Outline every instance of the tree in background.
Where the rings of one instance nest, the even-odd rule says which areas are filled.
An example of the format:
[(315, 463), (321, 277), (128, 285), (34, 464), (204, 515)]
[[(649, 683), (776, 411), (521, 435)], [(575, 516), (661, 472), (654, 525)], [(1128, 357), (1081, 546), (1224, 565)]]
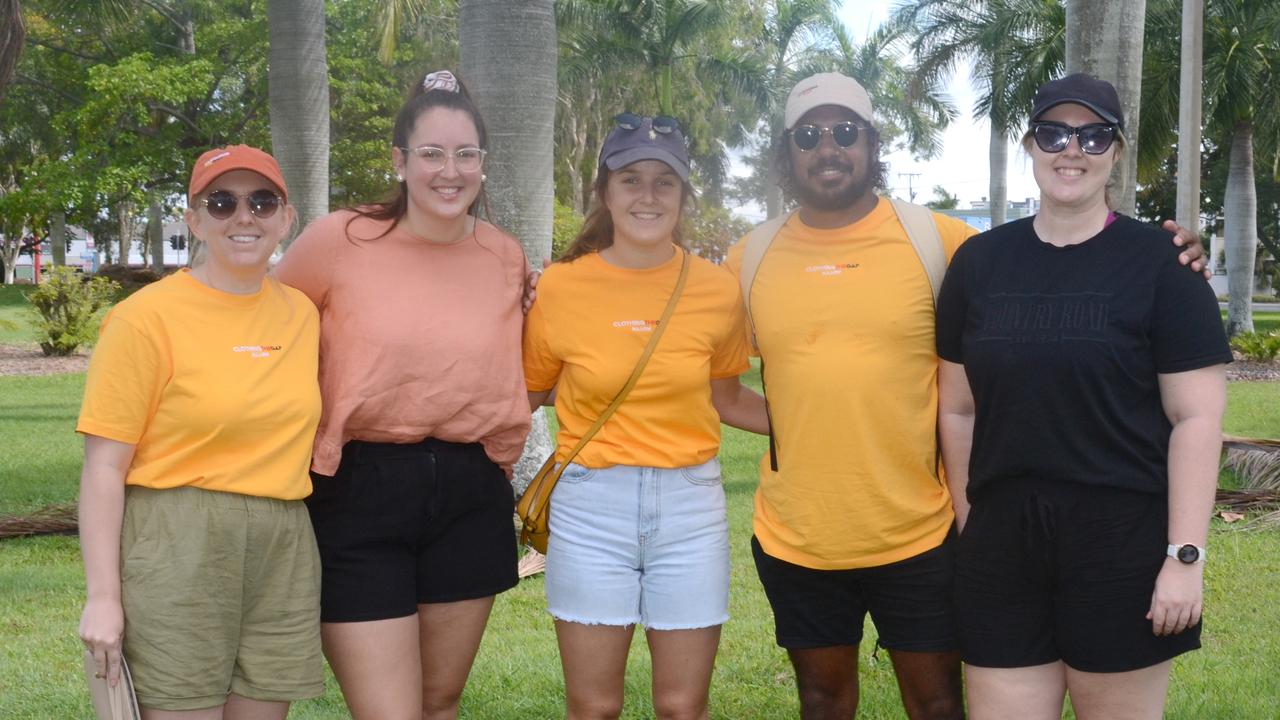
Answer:
[(496, 222), (523, 242), (527, 256), (536, 268), (550, 261), (554, 189), (553, 143), (557, 85), (556, 55), (557, 51), (556, 23), (553, 0), (512, 3), (501, 0), (461, 0), (459, 7), (459, 45), (461, 74), (485, 119), (490, 151), (486, 159), (486, 191)]
[(989, 156), (989, 195), (992, 227), (1006, 221), (1008, 143), (1022, 133), (1037, 87), (1063, 73), (1065, 49), (1065, 14), (1060, 0), (919, 0), (898, 10), (898, 21), (908, 23), (914, 36), (912, 46), (918, 57), (919, 79), (937, 82), (951, 75), (961, 62), (970, 63), (970, 77), (980, 91), (973, 117), (988, 119), (990, 127)]
[(944, 186), (940, 185), (935, 185), (933, 189), (934, 199), (925, 203), (925, 206), (937, 210), (953, 210), (958, 208), (960, 202), (959, 197), (948, 192)]
[[(1253, 331), (1252, 304), (1259, 236), (1259, 178), (1280, 178), (1280, 4), (1263, 0), (1208, 0), (1205, 5), (1203, 91), (1206, 124), (1203, 198), (1207, 207), (1221, 207), (1229, 291), (1227, 327), (1229, 335)], [(1179, 0), (1153, 0), (1150, 10), (1143, 100), (1144, 124), (1139, 154), (1143, 170), (1155, 171), (1168, 162), (1178, 130), (1177, 88), (1180, 52), (1179, 35), (1181, 4)], [(1264, 215), (1263, 227), (1275, 227), (1275, 215)]]
[(1116, 210), (1129, 215), (1134, 214), (1137, 177), (1137, 152), (1139, 148), (1143, 49), (1146, 15), (1146, 0), (1066, 0), (1066, 73), (1085, 72), (1110, 82), (1117, 88), (1125, 118), (1125, 133), (1130, 145), (1114, 168), (1110, 187)]
[(268, 80), (272, 150), (280, 165), (289, 189), (290, 203), (296, 207), (301, 227), (329, 212), (330, 105), (324, 0), (269, 0), (267, 9), (269, 32), (269, 75)]

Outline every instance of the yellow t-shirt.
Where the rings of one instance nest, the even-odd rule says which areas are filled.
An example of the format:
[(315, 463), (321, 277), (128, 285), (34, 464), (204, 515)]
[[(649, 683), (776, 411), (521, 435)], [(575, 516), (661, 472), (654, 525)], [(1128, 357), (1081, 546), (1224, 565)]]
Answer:
[[(610, 265), (595, 253), (549, 267), (539, 282), (537, 299), (525, 322), (524, 365), (527, 386), (532, 392), (557, 388), (558, 452), (563, 457), (612, 401), (633, 370), (675, 286), (682, 261), (679, 250), (670, 261), (650, 269), (627, 269)], [(735, 280), (724, 269), (692, 255), (685, 288), (667, 328), (638, 381), (620, 407), (574, 460), (590, 468), (620, 465), (672, 468), (699, 464), (715, 457), (720, 445), (720, 421), (711, 401), (710, 380), (740, 375), (749, 367), (744, 312)]]
[[(772, 472), (767, 454), (761, 462), (753, 528), (765, 552), (788, 562), (816, 569), (842, 569), (879, 566), (905, 559), (940, 545), (954, 520), (949, 493), (938, 472), (936, 430), (937, 408), (935, 322), (930, 283), (919, 259), (888, 201), (881, 200), (872, 212), (852, 225), (832, 230), (809, 228), (796, 215), (782, 228), (759, 266), (750, 297), (777, 449), (779, 472)], [(934, 214), (948, 259), (974, 230), (958, 220)], [(731, 248), (726, 263), (736, 276), (740, 271), (745, 242), (740, 241)]]
[(319, 321), (315, 306), (300, 292), (267, 278), (258, 294), (239, 296), (211, 289), (182, 270), (139, 291), (115, 307), (103, 321), (99, 342), (92, 355), (77, 431), (137, 446), (125, 483), (159, 489), (185, 486), (287, 500), (301, 499), (312, 493), (308, 467), (320, 406), (317, 372)]

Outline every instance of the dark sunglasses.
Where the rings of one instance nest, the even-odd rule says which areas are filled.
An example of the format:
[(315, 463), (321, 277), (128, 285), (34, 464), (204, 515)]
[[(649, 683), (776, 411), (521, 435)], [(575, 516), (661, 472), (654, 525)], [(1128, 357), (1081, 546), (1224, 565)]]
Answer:
[(251, 214), (260, 219), (267, 219), (274, 215), (283, 203), (281, 197), (271, 190), (261, 189), (245, 195), (237, 195), (225, 190), (214, 191), (201, 201), (207, 210), (210, 216), (216, 219), (226, 219), (234, 216), (240, 199), (245, 200)]
[(1059, 122), (1040, 121), (1031, 123), (1031, 130), (1035, 141), (1040, 150), (1047, 153), (1058, 153), (1065, 150), (1073, 136), (1077, 138), (1081, 150), (1086, 154), (1097, 155), (1104, 153), (1110, 148), (1116, 136), (1117, 126), (1109, 123), (1094, 123), (1073, 127)]
[(818, 146), (823, 134), (830, 134), (834, 142), (841, 148), (847, 148), (855, 144), (858, 139), (861, 125), (850, 121), (835, 124), (829, 127), (823, 127), (811, 124), (798, 125), (787, 132), (798, 149), (803, 152), (812, 151)]
[[(645, 117), (628, 111), (617, 115), (614, 119), (618, 128), (633, 131), (641, 128)], [(653, 116), (652, 121), (652, 129), (657, 133), (666, 135), (678, 130), (680, 126), (677, 119), (667, 116)]]

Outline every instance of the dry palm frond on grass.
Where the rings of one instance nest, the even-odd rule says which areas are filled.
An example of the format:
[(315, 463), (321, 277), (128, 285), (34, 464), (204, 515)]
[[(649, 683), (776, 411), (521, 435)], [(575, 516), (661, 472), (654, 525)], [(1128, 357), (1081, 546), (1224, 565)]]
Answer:
[(47, 534), (74, 534), (78, 532), (78, 521), (77, 506), (73, 504), (63, 504), (44, 507), (27, 516), (0, 516), (0, 539)]
[(1249, 521), (1249, 526), (1260, 527), (1272, 527), (1280, 524), (1280, 440), (1224, 436), (1223, 441), (1224, 454), (1223, 467), (1231, 470), (1241, 478), (1244, 487), (1238, 490), (1219, 490), (1216, 499), (1217, 504), (1236, 512), (1260, 512), (1265, 513)]

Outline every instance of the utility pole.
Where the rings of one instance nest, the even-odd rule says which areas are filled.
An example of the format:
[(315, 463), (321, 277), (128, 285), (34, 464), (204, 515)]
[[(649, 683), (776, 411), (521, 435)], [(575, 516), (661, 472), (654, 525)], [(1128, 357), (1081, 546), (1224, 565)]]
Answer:
[(909, 196), (909, 201), (914, 203), (916, 198), (916, 193), (913, 186), (914, 178), (922, 176), (920, 172), (901, 172), (897, 174), (900, 177), (907, 177)]

